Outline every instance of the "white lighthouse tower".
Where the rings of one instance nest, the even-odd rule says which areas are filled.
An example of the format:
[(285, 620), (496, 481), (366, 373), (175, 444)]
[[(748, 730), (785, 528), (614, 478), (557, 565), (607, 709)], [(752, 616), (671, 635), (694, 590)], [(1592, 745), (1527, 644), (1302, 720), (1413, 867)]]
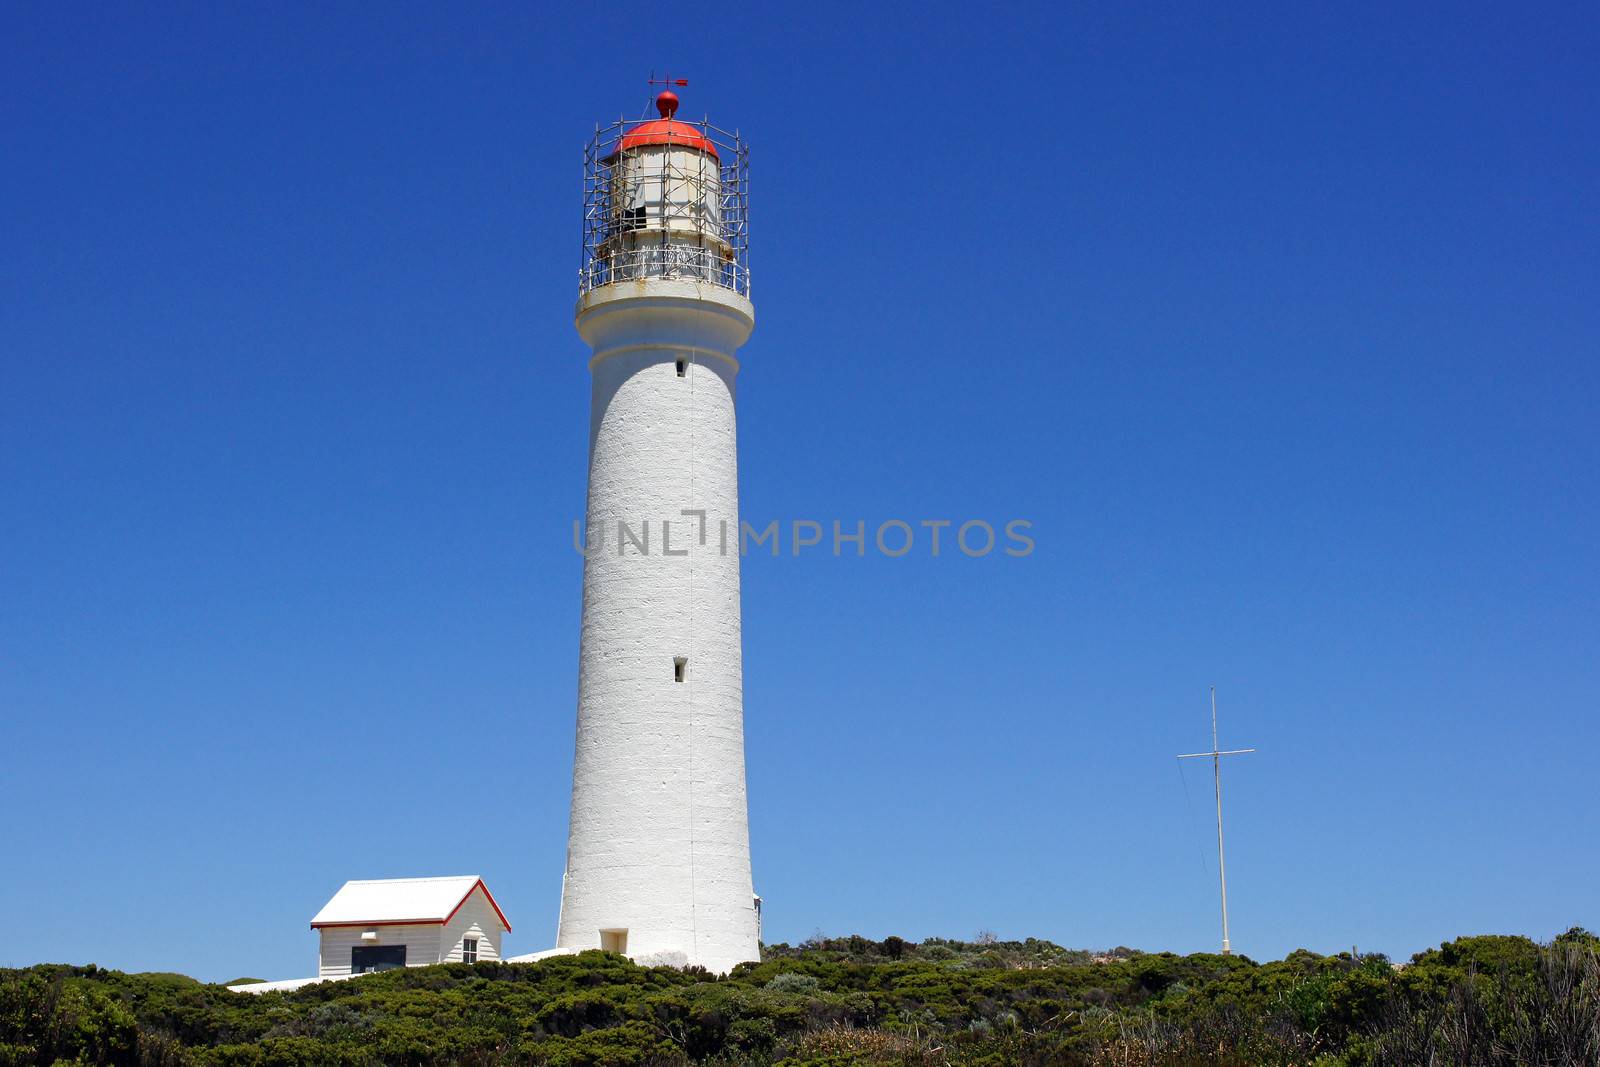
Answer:
[(735, 393), (737, 351), (753, 330), (746, 243), (747, 150), (737, 135), (675, 118), (679, 98), (669, 90), (656, 98), (660, 119), (598, 128), (586, 157), (584, 253), (575, 326), (593, 352), (589, 474), (576, 753), (567, 859), (557, 947), (604, 948), (634, 956), (687, 962), (720, 972), (759, 956), (759, 918), (752, 888), (744, 765)]

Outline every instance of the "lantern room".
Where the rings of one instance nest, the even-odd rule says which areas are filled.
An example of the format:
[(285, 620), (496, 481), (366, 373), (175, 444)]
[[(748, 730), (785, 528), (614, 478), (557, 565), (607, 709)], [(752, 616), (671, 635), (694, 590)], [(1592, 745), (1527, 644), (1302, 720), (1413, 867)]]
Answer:
[(749, 284), (746, 239), (747, 149), (738, 136), (716, 128), (707, 121), (692, 122), (677, 118), (679, 98), (668, 90), (655, 97), (658, 118), (640, 122), (620, 120), (597, 130), (586, 152), (584, 259), (580, 279), (580, 293), (615, 282), (669, 279), (712, 284), (747, 295)]

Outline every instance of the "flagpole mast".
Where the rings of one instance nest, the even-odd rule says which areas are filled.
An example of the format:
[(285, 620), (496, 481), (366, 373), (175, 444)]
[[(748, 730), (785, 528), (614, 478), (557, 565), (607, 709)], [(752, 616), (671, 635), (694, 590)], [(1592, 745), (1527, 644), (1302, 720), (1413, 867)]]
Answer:
[(1216, 706), (1215, 685), (1210, 688), (1211, 714), (1213, 737), (1213, 748), (1208, 752), (1181, 754), (1176, 758), (1183, 759), (1210, 756), (1213, 762), (1218, 846), (1222, 928), (1222, 955), (1231, 955), (1228, 915), (1223, 823), (1220, 778), (1220, 756), (1253, 753), (1255, 748), (1221, 751), (1219, 743)]
[(1215, 686), (1211, 685), (1210, 690), (1211, 712), (1213, 732), (1213, 762), (1219, 860), (1219, 872), (1221, 892), (1222, 938), (1222, 955), (1231, 955), (1228, 920), (1227, 896), (1221, 793), (1220, 784), (1220, 759), (1217, 724)]

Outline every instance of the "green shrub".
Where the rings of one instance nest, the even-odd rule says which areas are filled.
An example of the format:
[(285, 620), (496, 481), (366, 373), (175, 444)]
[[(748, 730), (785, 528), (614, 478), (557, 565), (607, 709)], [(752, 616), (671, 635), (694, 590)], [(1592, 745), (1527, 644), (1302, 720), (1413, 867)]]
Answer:
[(767, 982), (765, 988), (770, 991), (782, 993), (799, 993), (803, 994), (815, 992), (819, 987), (819, 982), (816, 977), (796, 972), (785, 972), (778, 975)]

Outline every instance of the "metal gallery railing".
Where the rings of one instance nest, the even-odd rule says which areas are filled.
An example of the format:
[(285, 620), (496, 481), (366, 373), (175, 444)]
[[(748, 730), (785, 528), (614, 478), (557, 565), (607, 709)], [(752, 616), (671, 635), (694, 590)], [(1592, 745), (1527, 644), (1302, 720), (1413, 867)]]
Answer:
[(606, 284), (655, 278), (708, 283), (748, 296), (750, 287), (746, 266), (715, 248), (668, 243), (637, 248), (603, 251), (586, 260), (580, 276), (580, 294)]

